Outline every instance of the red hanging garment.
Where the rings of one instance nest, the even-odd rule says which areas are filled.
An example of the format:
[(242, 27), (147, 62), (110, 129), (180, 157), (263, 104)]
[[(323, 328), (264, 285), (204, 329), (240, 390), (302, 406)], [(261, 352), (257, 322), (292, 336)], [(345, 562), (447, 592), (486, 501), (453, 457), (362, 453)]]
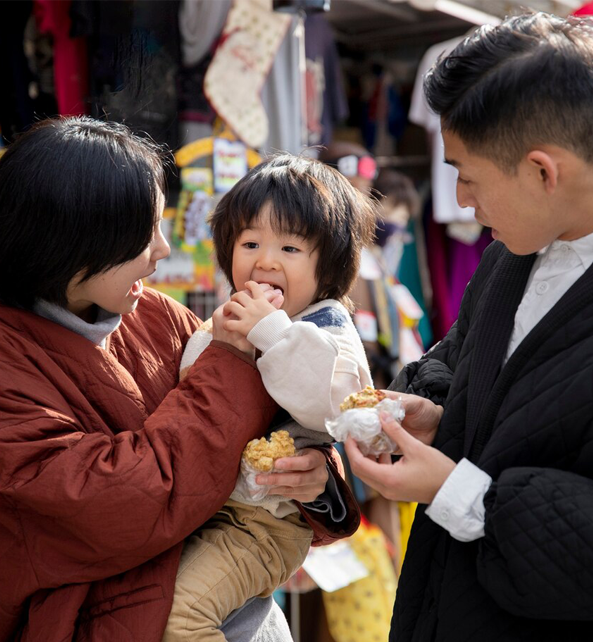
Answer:
[(572, 13), (576, 16), (587, 15), (593, 15), (593, 2), (588, 2), (590, 3), (587, 3), (579, 9)]
[(82, 38), (70, 38), (71, 21), (69, 13), (71, 0), (34, 0), (34, 11), (39, 31), (53, 35), (54, 47), (54, 80), (56, 99), (60, 115), (80, 115), (88, 113), (87, 95), (88, 91), (88, 66), (86, 41)]

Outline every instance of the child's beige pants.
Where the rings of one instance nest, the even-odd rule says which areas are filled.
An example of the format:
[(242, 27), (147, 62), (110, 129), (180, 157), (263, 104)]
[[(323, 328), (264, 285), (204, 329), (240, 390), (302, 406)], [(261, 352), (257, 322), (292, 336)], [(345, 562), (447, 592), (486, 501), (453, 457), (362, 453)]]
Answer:
[(253, 596), (267, 597), (300, 567), (305, 558), (312, 540), (312, 531), (297, 512), (281, 519), (275, 517), (264, 508), (229, 501), (215, 516), (186, 540), (179, 566), (172, 609), (162, 642), (194, 641), (205, 642), (221, 642), (225, 639), (219, 628), (232, 611), (240, 607)]

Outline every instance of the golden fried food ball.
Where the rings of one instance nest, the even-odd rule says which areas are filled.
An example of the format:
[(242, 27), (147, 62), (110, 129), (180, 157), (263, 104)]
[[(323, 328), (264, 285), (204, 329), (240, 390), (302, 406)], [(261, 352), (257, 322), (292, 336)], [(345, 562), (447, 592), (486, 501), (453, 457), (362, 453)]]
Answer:
[(373, 407), (386, 398), (385, 392), (373, 388), (367, 385), (364, 389), (356, 393), (349, 395), (340, 406), (340, 410), (343, 412), (350, 409), (356, 408)]
[(293, 456), (296, 452), (293, 439), (286, 430), (280, 430), (271, 433), (269, 441), (264, 437), (250, 441), (245, 448), (242, 455), (244, 461), (257, 470), (263, 472), (269, 472), (273, 469), (275, 461), (283, 457)]

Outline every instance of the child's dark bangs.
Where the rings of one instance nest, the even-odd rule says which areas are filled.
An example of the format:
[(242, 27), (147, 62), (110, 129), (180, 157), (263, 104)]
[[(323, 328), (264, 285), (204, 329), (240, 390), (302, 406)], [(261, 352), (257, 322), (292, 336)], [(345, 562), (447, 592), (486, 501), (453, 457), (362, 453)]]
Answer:
[(295, 172), (289, 172), (286, 180), (277, 183), (277, 189), (273, 190), (272, 207), (279, 230), (300, 236), (314, 242), (318, 242), (327, 231), (328, 219), (328, 205), (324, 196), (326, 189), (315, 177), (307, 173)]
[(283, 194), (274, 194), (270, 202), (270, 222), (275, 234), (287, 234), (299, 236), (311, 241), (315, 241), (321, 236), (322, 224), (322, 218), (317, 207), (307, 199), (297, 198)]
[(233, 220), (232, 227), (237, 230), (243, 230), (251, 227), (254, 222), (257, 222), (261, 213), (269, 199), (268, 189), (264, 182), (260, 180), (255, 180), (253, 178), (249, 181), (241, 183), (241, 188), (230, 201), (227, 210)]

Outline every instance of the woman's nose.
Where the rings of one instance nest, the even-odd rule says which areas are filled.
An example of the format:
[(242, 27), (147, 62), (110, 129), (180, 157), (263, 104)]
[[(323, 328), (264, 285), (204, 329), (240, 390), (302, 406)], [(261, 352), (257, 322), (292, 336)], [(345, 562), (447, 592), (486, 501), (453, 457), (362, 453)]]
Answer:
[(162, 232), (162, 231), (159, 225), (153, 243), (153, 247), (151, 257), (152, 261), (157, 261), (165, 258), (170, 255), (170, 247)]

